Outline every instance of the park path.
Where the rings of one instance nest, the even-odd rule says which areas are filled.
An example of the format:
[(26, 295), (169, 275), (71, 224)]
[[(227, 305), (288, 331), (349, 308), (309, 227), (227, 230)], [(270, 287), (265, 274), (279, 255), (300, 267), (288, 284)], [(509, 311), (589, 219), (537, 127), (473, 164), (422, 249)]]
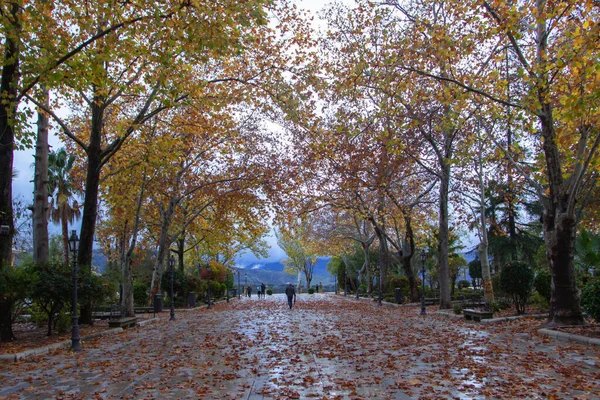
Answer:
[(158, 322), (85, 343), (81, 354), (63, 350), (38, 358), (0, 366), (0, 399), (27, 398), (111, 398), (305, 399), (508, 398), (600, 398), (600, 351), (580, 345), (551, 341), (535, 334), (540, 322), (514, 322), (491, 327), (435, 315), (430, 307), (428, 316), (420, 316), (418, 307), (378, 306), (376, 302), (326, 294), (300, 295), (294, 309), (289, 310), (283, 295), (269, 296), (265, 299), (245, 298), (215, 305), (210, 311), (204, 308), (176, 313), (176, 321), (168, 321), (168, 312), (162, 313)]

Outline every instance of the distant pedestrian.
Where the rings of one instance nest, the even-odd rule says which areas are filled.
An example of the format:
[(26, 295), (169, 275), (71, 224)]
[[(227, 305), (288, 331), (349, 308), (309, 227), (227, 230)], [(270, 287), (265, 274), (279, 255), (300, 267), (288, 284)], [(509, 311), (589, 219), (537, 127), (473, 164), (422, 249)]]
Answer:
[(247, 288), (247, 294), (249, 298), (251, 298), (252, 288), (253, 287), (249, 286)]
[(263, 283), (261, 283), (261, 291), (263, 299), (265, 298), (266, 292), (266, 285)]
[(289, 283), (285, 290), (285, 293), (287, 297), (288, 304), (290, 309), (292, 309), (293, 302), (294, 304), (295, 302), (296, 294), (294, 286), (293, 287), (292, 283)]
[(260, 299), (262, 294), (261, 288), (260, 284), (258, 287), (257, 285), (257, 294), (259, 299)]

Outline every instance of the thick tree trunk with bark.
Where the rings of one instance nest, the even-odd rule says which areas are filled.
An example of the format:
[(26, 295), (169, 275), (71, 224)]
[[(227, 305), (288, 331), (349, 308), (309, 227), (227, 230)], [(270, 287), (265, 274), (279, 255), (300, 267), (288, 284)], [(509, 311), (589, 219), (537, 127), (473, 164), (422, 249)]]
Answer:
[(415, 275), (411, 265), (411, 261), (414, 254), (415, 249), (414, 234), (412, 228), (412, 219), (410, 215), (405, 214), (404, 218), (406, 227), (405, 237), (402, 254), (400, 258), (404, 272), (407, 277), (409, 285), (411, 301), (414, 302), (418, 302), (420, 297), (417, 283)]
[[(0, 160), (0, 206), (0, 224), (9, 226), (9, 231), (7, 235), (0, 235), (0, 268), (7, 268), (11, 265), (12, 253), (12, 242), (14, 231), (12, 199), (12, 182), (14, 139), (14, 131), (12, 120), (17, 111), (16, 97), (17, 93), (17, 84), (19, 79), (20, 37), (21, 32), (20, 19), (20, 2), (15, 1), (6, 6), (6, 10), (10, 9), (10, 14), (2, 17), (13, 26), (7, 28), (15, 35), (6, 35), (4, 41), (4, 50), (2, 72), (0, 87)], [(10, 341), (14, 339), (12, 328), (12, 303), (5, 300), (0, 308), (0, 341)], [(0, 302), (2, 299), (2, 293), (0, 293)]]
[[(48, 197), (48, 158), (49, 148), (48, 139), (49, 119), (45, 113), (40, 110), (38, 112), (38, 123), (35, 160), (34, 187), (34, 195), (33, 214), (32, 218), (33, 224), (33, 253), (34, 263), (39, 264), (47, 263), (49, 256), (48, 215), (49, 210)], [(43, 102), (49, 108), (49, 90), (43, 89)]]
[(101, 169), (102, 165), (101, 148), (101, 143), (104, 114), (104, 106), (99, 104), (103, 104), (103, 99), (96, 95), (92, 111), (92, 117), (89, 144), (86, 150), (87, 160), (87, 172), (85, 184), (84, 211), (83, 210), (78, 257), (78, 263), (80, 267), (90, 269), (92, 264), (94, 235), (97, 217), (98, 207), (98, 199)]
[(575, 200), (570, 198), (578, 194), (574, 191), (570, 191), (570, 185), (565, 184), (563, 179), (561, 163), (552, 116), (552, 108), (550, 104), (544, 104), (540, 118), (544, 142), (543, 147), (546, 159), (550, 192), (550, 202), (546, 203), (543, 219), (544, 235), (552, 280), (552, 293), (549, 318), (550, 325), (576, 325), (585, 323), (581, 311), (579, 295), (575, 277), (574, 259), (577, 224), (574, 209)]
[(452, 308), (450, 288), (449, 259), (449, 238), (448, 215), (448, 196), (450, 176), (450, 166), (447, 160), (442, 160), (441, 167), (439, 214), (438, 260), (438, 278), (440, 286), (440, 309), (448, 309)]

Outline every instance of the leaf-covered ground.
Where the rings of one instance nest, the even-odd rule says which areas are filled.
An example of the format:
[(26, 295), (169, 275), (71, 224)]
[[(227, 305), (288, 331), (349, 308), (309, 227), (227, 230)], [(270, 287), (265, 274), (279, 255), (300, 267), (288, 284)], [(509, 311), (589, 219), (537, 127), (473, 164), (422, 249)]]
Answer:
[(267, 399), (308, 398), (332, 399), (475, 398), (600, 398), (600, 351), (591, 347), (550, 340), (536, 334), (541, 321), (525, 320), (490, 326), (434, 315), (434, 308), (428, 308), (430, 315), (420, 316), (418, 307), (378, 306), (375, 302), (320, 294), (299, 296), (294, 309), (289, 310), (283, 296), (277, 295), (261, 299), (254, 298), (217, 305), (211, 310), (204, 309), (177, 314), (176, 321), (168, 322), (168, 313), (162, 313), (160, 322), (84, 343), (84, 352), (75, 354), (65, 350), (15, 364), (0, 364), (0, 398), (150, 398)]

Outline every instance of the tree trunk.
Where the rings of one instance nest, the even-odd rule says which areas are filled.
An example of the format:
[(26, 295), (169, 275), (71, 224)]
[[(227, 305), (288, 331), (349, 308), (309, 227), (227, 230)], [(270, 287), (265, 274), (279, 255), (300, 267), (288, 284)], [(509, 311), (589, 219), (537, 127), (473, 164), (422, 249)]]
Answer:
[(439, 226), (438, 249), (438, 279), (440, 287), (440, 309), (448, 309), (452, 308), (450, 288), (449, 261), (449, 247), (448, 208), (448, 195), (450, 175), (450, 166), (447, 160), (441, 160), (441, 166), (440, 192), (439, 215)]
[[(49, 209), (48, 200), (48, 154), (49, 150), (48, 137), (49, 121), (46, 114), (39, 110), (38, 113), (38, 124), (35, 161), (34, 186), (33, 225), (33, 253), (34, 263), (39, 264), (44, 264), (48, 262), (49, 254), (48, 221), (48, 213)], [(49, 93), (48, 89), (44, 88), (42, 102), (49, 108)]]
[(172, 198), (166, 211), (161, 211), (161, 215), (162, 219), (157, 258), (153, 270), (151, 283), (149, 304), (151, 304), (153, 295), (161, 292), (161, 282), (164, 271), (164, 267), (168, 261), (170, 255), (169, 251), (172, 240), (169, 233), (172, 217), (177, 200)]
[[(13, 25), (12, 34), (4, 36), (4, 55), (0, 88), (0, 114), (0, 159), (0, 182), (0, 224), (9, 226), (8, 235), (0, 235), (0, 269), (10, 267), (12, 257), (12, 242), (14, 231), (12, 199), (12, 182), (14, 139), (14, 131), (12, 121), (17, 112), (16, 96), (17, 92), (17, 83), (19, 79), (20, 37), (21, 32), (20, 19), (20, 2), (16, 1), (10, 3), (10, 15), (3, 18)], [(12, 302), (6, 301), (0, 309), (0, 341), (10, 341), (14, 339), (12, 328)]]
[(487, 226), (485, 211), (486, 210), (485, 193), (484, 165), (482, 157), (483, 149), (483, 142), (480, 137), (478, 137), (480, 146), (479, 151), (477, 167), (477, 171), (479, 182), (479, 227), (481, 239), (480, 243), (478, 246), (478, 252), (480, 261), (483, 284), (484, 296), (487, 304), (494, 301), (494, 295), (489, 260), (488, 250), (489, 246)]
[(414, 234), (412, 228), (412, 219), (410, 215), (405, 214), (405, 222), (406, 226), (405, 241), (403, 248), (404, 249), (401, 255), (401, 261), (404, 272), (407, 277), (409, 285), (411, 301), (414, 302), (418, 302), (420, 298), (418, 287), (415, 275), (411, 265), (411, 261), (414, 254), (415, 249)]
[(84, 208), (82, 216), (81, 232), (80, 237), (80, 245), (78, 255), (78, 263), (80, 267), (90, 269), (92, 265), (94, 236), (97, 216), (100, 176), (102, 164), (101, 151), (101, 142), (103, 125), (104, 113), (103, 99), (96, 95), (92, 107), (92, 116), (89, 145), (86, 150), (87, 158), (87, 172), (85, 186)]
[(60, 210), (60, 216), (62, 236), (63, 254), (63, 260), (64, 264), (68, 266), (70, 261), (69, 246), (68, 215), (67, 204), (59, 204)]

